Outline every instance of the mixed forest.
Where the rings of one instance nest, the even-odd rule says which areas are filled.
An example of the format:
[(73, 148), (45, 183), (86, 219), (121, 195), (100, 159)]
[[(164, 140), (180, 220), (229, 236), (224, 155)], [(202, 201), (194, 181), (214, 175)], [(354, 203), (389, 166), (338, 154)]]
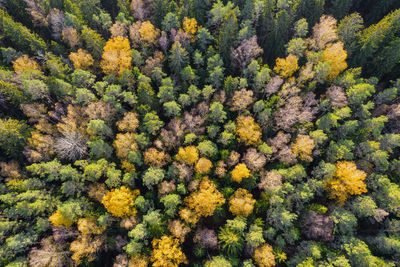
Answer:
[(6, 0), (0, 0), (0, 266), (15, 267), (109, 266), (118, 267), (201, 267), (268, 267), (272, 266), (325, 267), (400, 267), (400, 0)]

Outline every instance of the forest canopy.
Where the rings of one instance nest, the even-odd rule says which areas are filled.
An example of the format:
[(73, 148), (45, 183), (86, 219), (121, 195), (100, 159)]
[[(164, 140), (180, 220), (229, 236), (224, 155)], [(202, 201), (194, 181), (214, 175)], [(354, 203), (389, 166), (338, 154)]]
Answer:
[(129, 267), (166, 266), (246, 267), (295, 266), (301, 267), (400, 266), (400, 2), (396, 0), (176, 0), (1, 0), (0, 5), (0, 266), (14, 267), (97, 266)]

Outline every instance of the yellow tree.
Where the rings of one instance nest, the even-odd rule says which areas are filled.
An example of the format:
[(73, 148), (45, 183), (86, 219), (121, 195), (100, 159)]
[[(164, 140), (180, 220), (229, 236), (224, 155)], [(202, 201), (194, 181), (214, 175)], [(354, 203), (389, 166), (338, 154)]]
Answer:
[(197, 20), (194, 18), (190, 18), (184, 17), (183, 24), (183, 28), (184, 32), (188, 33), (191, 39), (191, 42), (194, 42), (195, 40), (195, 35), (200, 28), (199, 26), (198, 28)]
[(276, 265), (272, 247), (270, 245), (266, 244), (264, 244), (264, 245), (256, 249), (254, 253), (254, 259), (258, 266), (263, 267), (271, 267)]
[(311, 155), (314, 148), (314, 140), (309, 137), (311, 136), (299, 134), (296, 140), (293, 144), (292, 142), (291, 148), (292, 152), (302, 160), (305, 161), (312, 162), (313, 159)]
[(67, 218), (58, 210), (56, 212), (52, 214), (49, 218), (49, 220), (54, 226), (61, 227), (70, 227), (73, 223), (73, 221), (71, 219)]
[(211, 170), (212, 166), (212, 162), (206, 158), (200, 158), (198, 162), (196, 163), (195, 168), (196, 172), (200, 174), (205, 174), (209, 172)]
[(341, 72), (347, 68), (346, 57), (347, 59), (347, 52), (344, 50), (342, 42), (337, 42), (333, 44), (328, 44), (326, 49), (325, 49), (323, 53), (322, 60), (329, 63), (330, 67), (330, 70), (327, 76), (329, 80), (332, 80), (338, 76)]
[(17, 74), (21, 74), (22, 73), (26, 70), (40, 70), (40, 67), (36, 61), (35, 61), (27, 56), (28, 55), (24, 55), (20, 57), (19, 57), (14, 61), (13, 62), (13, 66), (14, 70)]
[(253, 211), (256, 200), (253, 198), (252, 194), (247, 191), (246, 189), (240, 188), (230, 197), (229, 202), (229, 209), (232, 214), (236, 216), (243, 217), (248, 217)]
[(126, 112), (125, 114), (124, 112), (124, 117), (122, 120), (117, 122), (116, 124), (119, 130), (119, 131), (126, 132), (135, 132), (135, 131), (139, 126), (139, 122), (137, 113), (130, 112)]
[(185, 163), (189, 165), (192, 165), (198, 161), (199, 156), (197, 148), (194, 146), (189, 146), (184, 148), (180, 147), (178, 153), (176, 156), (176, 160), (181, 161), (179, 162)]
[(196, 224), (201, 216), (207, 217), (212, 215), (217, 207), (221, 206), (225, 203), (225, 199), (221, 193), (217, 190), (216, 186), (212, 181), (207, 178), (203, 178), (200, 184), (199, 189), (184, 199), (186, 207), (182, 208), (179, 213), (181, 218), (187, 223)]
[(182, 263), (188, 264), (185, 254), (181, 250), (180, 245), (178, 239), (171, 236), (164, 235), (159, 239), (153, 239), (152, 243), (153, 249), (151, 255), (152, 267), (162, 267), (166, 266), (171, 267), (178, 267)]
[(358, 195), (367, 192), (366, 185), (364, 181), (366, 178), (366, 174), (363, 170), (358, 170), (356, 165), (354, 162), (346, 161), (340, 161), (335, 164), (336, 170), (333, 175), (333, 177), (324, 182), (324, 187), (328, 192), (328, 197), (335, 200), (338, 204), (342, 206), (350, 195)]
[(149, 148), (143, 153), (144, 157), (144, 160), (145, 164), (149, 165), (149, 166), (162, 168), (163, 167), (170, 161), (170, 157), (168, 153), (166, 153), (163, 151), (159, 151), (155, 148)]
[(117, 134), (114, 142), (113, 145), (116, 150), (116, 154), (119, 159), (127, 159), (128, 157), (129, 152), (134, 151), (138, 151), (138, 146), (136, 142), (135, 135), (136, 134), (128, 132), (126, 133), (119, 133)]
[(237, 124), (236, 133), (239, 137), (239, 141), (243, 142), (247, 145), (258, 145), (262, 142), (261, 141), (262, 134), (260, 126), (255, 122), (253, 117), (240, 115), (237, 119)]
[(285, 58), (277, 58), (276, 61), (276, 65), (273, 70), (283, 77), (290, 77), (295, 72), (299, 69), (298, 62), (298, 58), (294, 55), (290, 54)]
[(142, 22), (139, 29), (139, 32), (141, 39), (145, 44), (150, 45), (155, 45), (157, 42), (159, 37), (160, 31), (149, 21), (144, 21), (146, 22)]
[(102, 60), (100, 65), (103, 70), (104, 74), (109, 74), (120, 75), (125, 70), (130, 68), (132, 59), (131, 54), (131, 50), (128, 39), (121, 36), (116, 37), (108, 40), (103, 50)]
[(250, 176), (250, 172), (246, 165), (243, 163), (239, 163), (241, 164), (237, 164), (233, 170), (231, 172), (231, 176), (233, 180), (239, 183), (241, 182), (243, 178), (247, 178)]
[(90, 53), (85, 50), (79, 48), (77, 52), (71, 52), (69, 56), (69, 58), (72, 62), (74, 66), (75, 69), (79, 69), (86, 70), (90, 68), (94, 63), (94, 60)]
[(120, 217), (124, 217), (135, 216), (137, 212), (134, 206), (134, 202), (136, 198), (139, 194), (139, 190), (133, 190), (133, 191), (123, 185), (122, 187), (113, 190), (106, 193), (102, 199), (102, 203), (109, 213), (110, 212), (113, 216)]

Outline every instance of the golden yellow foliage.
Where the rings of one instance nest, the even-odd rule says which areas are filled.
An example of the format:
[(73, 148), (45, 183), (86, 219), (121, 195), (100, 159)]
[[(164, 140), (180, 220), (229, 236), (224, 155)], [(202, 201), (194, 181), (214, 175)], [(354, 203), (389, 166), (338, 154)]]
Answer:
[(248, 217), (253, 211), (256, 200), (252, 198), (254, 196), (245, 189), (241, 188), (240, 188), (230, 197), (229, 202), (229, 209), (232, 214), (236, 216), (244, 217)]
[(358, 195), (367, 192), (366, 185), (364, 181), (366, 178), (366, 174), (363, 170), (358, 170), (356, 165), (354, 162), (346, 161), (341, 161), (336, 163), (336, 170), (333, 175), (333, 177), (324, 182), (324, 186), (325, 190), (329, 191), (328, 198), (336, 200), (337, 204), (342, 206), (350, 195)]
[(283, 77), (289, 77), (299, 69), (298, 62), (298, 58), (294, 55), (290, 54), (285, 58), (277, 58), (276, 61), (276, 65), (273, 70)]
[(159, 239), (153, 239), (152, 243), (153, 249), (151, 255), (152, 267), (178, 267), (179, 264), (184, 263), (188, 264), (185, 254), (181, 250), (179, 240), (171, 236), (164, 235)]
[(73, 223), (74, 222), (70, 219), (65, 217), (64, 216), (58, 209), (56, 212), (52, 214), (49, 218), (49, 220), (54, 226), (61, 227), (70, 227)]
[(149, 263), (149, 261), (148, 256), (143, 255), (139, 254), (132, 256), (130, 260), (129, 259), (128, 267), (147, 267)]
[(40, 67), (38, 63), (32, 59), (27, 56), (29, 55), (24, 55), (19, 57), (14, 61), (13, 62), (13, 66), (14, 70), (17, 74), (21, 74), (22, 73), (26, 70), (40, 70)]
[(326, 49), (325, 49), (323, 53), (322, 60), (328, 62), (330, 65), (330, 70), (327, 76), (329, 80), (332, 80), (338, 76), (341, 72), (347, 68), (346, 57), (347, 59), (347, 52), (344, 50), (342, 42), (337, 42), (333, 44), (328, 44)]
[(113, 145), (116, 150), (117, 157), (121, 159), (127, 159), (128, 155), (130, 151), (136, 151), (138, 150), (138, 146), (135, 139), (135, 134), (129, 132), (127, 133), (118, 133), (114, 142)]
[(272, 247), (270, 245), (266, 244), (264, 244), (264, 245), (256, 249), (254, 253), (254, 259), (258, 266), (261, 267), (269, 267), (274, 266), (276, 265)]
[(79, 235), (79, 237), (71, 243), (70, 247), (70, 251), (74, 252), (72, 256), (71, 257), (74, 261), (75, 262), (75, 266), (79, 266), (84, 256), (86, 258), (88, 262), (94, 261), (97, 257), (97, 253), (104, 242), (104, 237), (101, 236), (93, 237), (89, 235)]
[(195, 167), (196, 172), (200, 174), (205, 174), (209, 172), (211, 170), (212, 166), (212, 162), (206, 158), (200, 158), (196, 164)]
[(108, 40), (103, 50), (102, 60), (100, 65), (103, 70), (104, 74), (109, 74), (120, 75), (125, 70), (129, 69), (131, 65), (132, 58), (131, 54), (131, 50), (128, 39), (121, 36), (116, 37)]
[(106, 227), (107, 226), (98, 226), (97, 223), (96, 219), (93, 217), (90, 217), (86, 218), (80, 218), (77, 223), (78, 227), (78, 229), (82, 234), (87, 235), (99, 235), (103, 233), (105, 231)]
[(94, 60), (90, 53), (85, 50), (79, 48), (77, 52), (71, 52), (69, 56), (69, 58), (72, 62), (74, 66), (75, 70), (76, 69), (88, 70), (94, 63)]
[(184, 17), (183, 24), (183, 28), (184, 32), (188, 33), (190, 35), (191, 41), (192, 42), (196, 41), (195, 40), (195, 35), (200, 27), (198, 27), (197, 22), (198, 21), (194, 18), (190, 18)]
[(237, 164), (233, 170), (231, 172), (231, 176), (233, 180), (239, 183), (241, 182), (243, 178), (247, 178), (250, 176), (250, 172), (246, 165), (243, 163), (239, 163), (241, 164)]
[(122, 170), (123, 169), (127, 172), (133, 174), (136, 172), (136, 169), (134, 164), (128, 161), (124, 160), (121, 163)]
[(189, 146), (184, 148), (180, 147), (178, 153), (176, 156), (176, 160), (181, 161), (179, 162), (185, 163), (189, 165), (192, 165), (198, 161), (199, 156), (197, 148), (194, 146)]
[(237, 124), (236, 133), (239, 137), (238, 140), (245, 143), (247, 145), (254, 145), (256, 146), (260, 144), (262, 135), (261, 129), (259, 125), (255, 122), (253, 117), (240, 115), (237, 119)]
[(113, 216), (120, 217), (124, 217), (135, 216), (137, 212), (134, 206), (134, 202), (136, 198), (140, 193), (139, 190), (133, 190), (133, 191), (126, 187), (124, 185), (118, 189), (114, 189), (106, 194), (102, 199), (102, 203), (109, 213), (110, 212)]
[(224, 204), (225, 200), (222, 194), (217, 190), (216, 185), (212, 181), (205, 177), (202, 180), (199, 186), (199, 189), (186, 197), (184, 201), (187, 207), (188, 208), (182, 208), (179, 213), (182, 219), (187, 223), (196, 224), (201, 216), (207, 217), (213, 215), (216, 208)]
[(142, 40), (143, 41), (147, 44), (153, 45), (157, 43), (159, 37), (160, 31), (149, 21), (145, 21), (141, 23), (139, 31), (140, 36)]
[(301, 160), (305, 161), (312, 162), (313, 159), (311, 155), (314, 148), (314, 141), (310, 136), (306, 135), (299, 134), (296, 139), (295, 143), (292, 143), (291, 146), (292, 153), (299, 157)]
[(145, 164), (147, 164), (153, 167), (159, 167), (161, 168), (167, 164), (170, 160), (170, 156), (166, 153), (163, 151), (159, 151), (155, 148), (149, 148), (143, 153), (144, 155), (144, 160)]
[(139, 121), (137, 117), (137, 113), (131, 112), (126, 112), (125, 114), (124, 112), (124, 117), (120, 122), (119, 120), (116, 124), (119, 130), (119, 131), (126, 132), (135, 132), (135, 131), (139, 126)]

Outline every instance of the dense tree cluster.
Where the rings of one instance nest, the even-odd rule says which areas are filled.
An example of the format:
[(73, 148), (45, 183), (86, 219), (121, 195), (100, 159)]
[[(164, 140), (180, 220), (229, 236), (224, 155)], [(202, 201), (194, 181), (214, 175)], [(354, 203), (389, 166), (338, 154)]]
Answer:
[(300, 266), (367, 266), (400, 267), (400, 4), (397, 0), (216, 0), (212, 1), (120, 0), (103, 1), (95, 0), (2, 0), (0, 4), (0, 266), (111, 266), (118, 267), (175, 266), (238, 267)]

